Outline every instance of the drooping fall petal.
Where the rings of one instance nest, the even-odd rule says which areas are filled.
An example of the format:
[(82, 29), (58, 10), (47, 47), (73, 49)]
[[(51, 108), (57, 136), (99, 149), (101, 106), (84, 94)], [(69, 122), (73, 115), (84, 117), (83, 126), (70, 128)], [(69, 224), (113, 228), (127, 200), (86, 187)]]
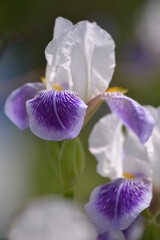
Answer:
[(53, 140), (58, 141), (65, 139), (71, 139), (76, 137), (79, 133), (82, 127), (87, 107), (83, 101), (79, 99), (76, 95), (68, 91), (49, 91), (45, 90), (40, 92), (37, 97), (32, 100), (27, 101), (27, 110), (29, 117), (29, 122), (31, 131), (35, 134), (41, 138), (49, 140)]
[(149, 138), (152, 132), (153, 128), (155, 124), (153, 117), (151, 116), (147, 110), (134, 100), (118, 92), (108, 92), (106, 95), (106, 101), (110, 108), (112, 112), (113, 112), (118, 115), (126, 127), (130, 128), (139, 138), (141, 142), (141, 143), (145, 143)]
[(6, 101), (5, 106), (5, 113), (8, 117), (15, 125), (21, 129), (24, 129), (29, 127), (29, 120), (28, 115), (26, 111), (26, 101), (35, 97), (36, 94), (41, 90), (45, 89), (45, 85), (41, 83), (28, 83), (26, 84), (25, 84), (21, 87), (13, 91), (9, 96)]
[(92, 192), (89, 203), (85, 207), (86, 212), (89, 217), (91, 222), (98, 228), (102, 229), (105, 231), (117, 231), (126, 229), (143, 210), (148, 207), (151, 201), (152, 195), (152, 189), (151, 184), (148, 180), (144, 178), (122, 179), (120, 178), (106, 184), (98, 187)]

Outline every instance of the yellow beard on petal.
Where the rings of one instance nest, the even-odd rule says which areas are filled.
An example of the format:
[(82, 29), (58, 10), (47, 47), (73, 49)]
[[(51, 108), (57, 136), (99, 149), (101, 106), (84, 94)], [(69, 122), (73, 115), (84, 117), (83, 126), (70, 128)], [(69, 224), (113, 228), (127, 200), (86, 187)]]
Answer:
[(125, 93), (129, 90), (127, 89), (125, 89), (121, 87), (116, 86), (114, 87), (109, 88), (105, 91), (108, 92), (116, 92)]
[(58, 85), (57, 84), (53, 84), (54, 91), (55, 90), (62, 91), (63, 89)]
[(46, 78), (45, 77), (41, 77), (41, 81), (46, 85)]
[[(60, 91), (63, 90), (59, 85), (55, 84), (53, 84), (53, 89), (56, 90)], [(41, 81), (46, 85), (47, 82), (45, 77), (41, 77)]]
[(123, 176), (128, 179), (132, 179), (136, 177), (135, 176), (129, 173), (125, 172), (124, 171)]

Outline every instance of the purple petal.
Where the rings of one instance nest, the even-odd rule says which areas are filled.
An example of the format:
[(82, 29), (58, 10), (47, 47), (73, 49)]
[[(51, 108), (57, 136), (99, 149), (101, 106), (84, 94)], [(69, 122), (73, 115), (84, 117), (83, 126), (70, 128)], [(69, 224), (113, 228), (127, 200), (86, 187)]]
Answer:
[(145, 143), (147, 141), (151, 134), (154, 126), (154, 120), (150, 114), (138, 103), (132, 99), (120, 93), (116, 92), (108, 92), (106, 96), (106, 100), (111, 110), (112, 111), (119, 116), (123, 123), (135, 133), (139, 138), (141, 142), (141, 143)]
[(29, 120), (28, 115), (26, 111), (26, 101), (35, 97), (36, 94), (41, 90), (45, 89), (45, 85), (42, 83), (27, 83), (29, 84), (25, 84), (21, 87), (13, 91), (9, 96), (6, 101), (5, 106), (5, 113), (10, 120), (18, 127), (21, 129), (25, 129), (25, 128), (29, 127)]
[(82, 127), (84, 119), (86, 112), (87, 105), (74, 94), (68, 91), (49, 91), (45, 90), (40, 92), (37, 97), (32, 100), (27, 101), (27, 110), (29, 117), (30, 127), (32, 132), (41, 138), (49, 140), (53, 140), (58, 141), (66, 139), (71, 139), (76, 137), (79, 133)]
[(96, 227), (105, 231), (117, 231), (122, 230), (127, 228), (140, 213), (142, 211), (149, 206), (152, 196), (152, 188), (150, 183), (148, 180), (140, 178), (133, 179), (117, 179), (104, 185), (98, 187), (92, 192), (91, 196), (90, 201), (85, 208), (90, 220)]

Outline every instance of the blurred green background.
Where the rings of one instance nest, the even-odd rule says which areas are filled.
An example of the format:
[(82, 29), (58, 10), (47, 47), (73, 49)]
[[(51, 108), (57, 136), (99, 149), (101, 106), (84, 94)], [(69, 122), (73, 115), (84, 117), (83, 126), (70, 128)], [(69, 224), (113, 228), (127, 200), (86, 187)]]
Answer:
[[(55, 193), (61, 194), (60, 186), (55, 176), (55, 173), (48, 155), (47, 143), (33, 135), (29, 130), (21, 131), (12, 124), (4, 114), (4, 105), (6, 98), (10, 92), (23, 84), (27, 82), (39, 81), (41, 77), (45, 75), (45, 70), (46, 62), (44, 54), (45, 47), (52, 38), (54, 22), (56, 17), (61, 16), (69, 19), (74, 23), (83, 20), (96, 21), (99, 25), (110, 33), (115, 41), (116, 45), (116, 67), (111, 86), (120, 86), (129, 89), (127, 95), (133, 98), (144, 105), (152, 105), (156, 107), (160, 105), (160, 59), (152, 52), (145, 48), (137, 36), (136, 29), (139, 23), (139, 16), (146, 7), (148, 1), (144, 1), (134, 0), (130, 1), (126, 0), (119, 1), (115, 0), (91, 0), (73, 1), (55, 0), (26, 0), (4, 1), (0, 0), (0, 81), (1, 85), (0, 90), (0, 189), (0, 237), (5, 237), (11, 222), (15, 214), (21, 210), (30, 200), (38, 196)], [(87, 140), (90, 132), (95, 123), (100, 117), (109, 112), (107, 107), (104, 103), (94, 117), (82, 131), (80, 137), (85, 150), (86, 163), (84, 172), (80, 180), (75, 189), (75, 197), (82, 204), (88, 200), (90, 193), (95, 186), (106, 182), (106, 179), (102, 178), (96, 174), (96, 161), (87, 150)]]

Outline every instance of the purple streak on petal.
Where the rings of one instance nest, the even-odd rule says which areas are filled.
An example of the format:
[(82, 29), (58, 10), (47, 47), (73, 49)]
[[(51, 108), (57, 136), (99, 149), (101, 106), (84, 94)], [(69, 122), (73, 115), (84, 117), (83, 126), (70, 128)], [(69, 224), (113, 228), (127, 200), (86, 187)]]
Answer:
[(49, 140), (61, 141), (62, 140), (75, 138), (79, 133), (82, 127), (84, 119), (86, 113), (87, 105), (74, 94), (68, 91), (50, 91), (44, 90), (46, 91), (41, 91), (35, 99), (27, 101), (27, 110), (29, 117), (30, 127), (33, 133), (34, 133), (41, 138)]
[(141, 143), (145, 143), (149, 138), (152, 132), (154, 125), (155, 125), (154, 120), (150, 114), (138, 103), (132, 99), (120, 93), (116, 92), (108, 92), (106, 96), (106, 100), (111, 110), (112, 111), (119, 116), (123, 123), (135, 133), (139, 138), (141, 142)]
[(29, 127), (29, 120), (28, 115), (26, 111), (26, 101), (30, 99), (34, 98), (37, 93), (42, 90), (45, 89), (45, 85), (42, 83), (27, 83), (29, 84), (25, 84), (21, 87), (13, 91), (9, 96), (6, 101), (5, 106), (5, 113), (8, 117), (15, 125), (21, 129), (24, 129)]
[(109, 232), (102, 232), (104, 233), (100, 233), (97, 238), (97, 240), (112, 240), (111, 236), (110, 236)]
[(148, 180), (140, 178), (133, 179), (117, 179), (104, 185), (100, 186), (95, 189), (91, 195), (90, 201), (85, 208), (91, 222), (98, 228), (103, 229), (103, 231), (117, 231), (122, 230), (127, 228), (131, 223), (140, 213), (142, 211), (149, 206), (152, 196), (152, 188), (150, 183)]

